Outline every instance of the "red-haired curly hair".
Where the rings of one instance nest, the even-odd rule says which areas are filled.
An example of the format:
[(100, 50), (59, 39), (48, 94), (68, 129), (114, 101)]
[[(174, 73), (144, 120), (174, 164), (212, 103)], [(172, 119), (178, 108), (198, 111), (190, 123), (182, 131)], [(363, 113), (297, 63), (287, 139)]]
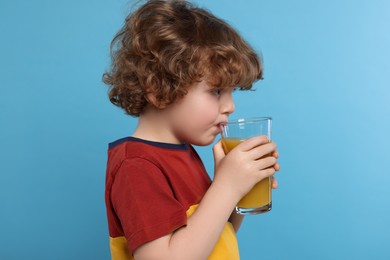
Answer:
[(109, 97), (112, 103), (124, 109), (128, 115), (139, 116), (149, 103), (147, 97), (151, 92), (159, 105), (166, 106), (185, 95), (189, 86), (204, 79), (212, 86), (216, 88), (235, 87), (242, 89), (251, 89), (253, 82), (262, 78), (262, 67), (260, 58), (253, 50), (232, 27), (206, 10), (197, 7), (187, 1), (177, 0), (150, 0), (126, 18), (124, 25), (116, 35), (111, 44), (112, 64), (110, 70), (103, 75), (103, 82), (110, 86)]

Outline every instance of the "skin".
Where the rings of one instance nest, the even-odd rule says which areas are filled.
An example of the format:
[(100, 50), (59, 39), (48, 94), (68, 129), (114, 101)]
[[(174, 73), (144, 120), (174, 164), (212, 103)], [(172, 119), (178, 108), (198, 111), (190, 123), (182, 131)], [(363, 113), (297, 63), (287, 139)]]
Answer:
[[(275, 143), (269, 142), (264, 135), (246, 140), (225, 155), (220, 140), (213, 148), (215, 170), (213, 182), (201, 201), (197, 210), (188, 220), (187, 225), (180, 228), (172, 233), (142, 245), (134, 251), (135, 259), (207, 259), (214, 247), (227, 221), (231, 221), (236, 231), (238, 230), (244, 217), (235, 213), (234, 209), (240, 199), (259, 181), (274, 174), (280, 167), (277, 161), (278, 156)], [(190, 87), (187, 94), (181, 99), (166, 107), (159, 107), (152, 93), (147, 98), (153, 105), (148, 106), (139, 119), (138, 126), (132, 136), (153, 141), (177, 144), (186, 143), (197, 145), (208, 145), (212, 143), (220, 132), (221, 125), (227, 122), (229, 116), (234, 110), (234, 103), (232, 97), (233, 88), (226, 88), (220, 91), (211, 88), (206, 82), (202, 81)], [(277, 188), (277, 181), (273, 179), (273, 188)], [(268, 154), (272, 154), (272, 156), (261, 158)]]

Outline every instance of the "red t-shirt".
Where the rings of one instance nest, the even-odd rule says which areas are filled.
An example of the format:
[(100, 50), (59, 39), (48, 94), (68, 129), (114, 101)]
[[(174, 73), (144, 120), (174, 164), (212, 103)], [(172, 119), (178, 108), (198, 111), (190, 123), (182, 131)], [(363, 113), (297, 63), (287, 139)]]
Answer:
[(192, 206), (199, 203), (211, 183), (210, 179), (201, 160), (193, 147), (186, 144), (171, 144), (148, 141), (132, 137), (128, 137), (109, 144), (106, 183), (106, 191), (105, 195), (111, 244), (114, 240), (118, 239), (114, 244), (118, 245), (117, 241), (122, 241), (121, 249), (111, 247), (111, 251), (118, 250), (126, 250), (126, 244), (131, 253), (141, 245), (173, 232), (187, 223), (187, 211)]

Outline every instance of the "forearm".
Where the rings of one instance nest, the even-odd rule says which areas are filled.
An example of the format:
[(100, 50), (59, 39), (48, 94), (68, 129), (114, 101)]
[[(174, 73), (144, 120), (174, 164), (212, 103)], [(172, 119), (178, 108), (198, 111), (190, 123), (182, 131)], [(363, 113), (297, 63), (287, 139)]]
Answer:
[(239, 198), (223, 186), (223, 185), (213, 182), (208, 190), (205, 194), (196, 211), (189, 218), (186, 225), (173, 233), (164, 237), (143, 245), (134, 252), (135, 259), (192, 259), (196, 260), (208, 258), (216, 244)]
[(177, 259), (190, 259), (189, 256), (193, 257), (193, 259), (207, 259), (215, 246), (231, 214), (232, 210), (235, 206), (239, 198), (237, 198), (224, 188), (215, 183), (214, 182), (204, 196), (196, 211), (188, 220), (187, 227), (180, 229), (172, 235), (169, 247), (173, 255), (177, 256)]

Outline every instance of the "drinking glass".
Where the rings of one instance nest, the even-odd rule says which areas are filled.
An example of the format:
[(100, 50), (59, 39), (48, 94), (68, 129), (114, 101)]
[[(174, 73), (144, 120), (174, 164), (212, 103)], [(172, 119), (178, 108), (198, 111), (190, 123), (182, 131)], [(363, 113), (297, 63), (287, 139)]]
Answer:
[[(236, 146), (243, 141), (249, 138), (262, 135), (267, 136), (269, 141), (271, 140), (271, 125), (272, 119), (269, 117), (256, 117), (254, 118), (243, 118), (235, 120), (231, 120), (223, 127), (222, 136), (222, 144), (226, 154), (232, 150)], [(272, 207), (272, 190), (271, 183), (272, 177), (267, 177), (256, 184), (238, 203), (236, 207), (237, 213), (244, 215), (258, 214), (270, 211)]]

